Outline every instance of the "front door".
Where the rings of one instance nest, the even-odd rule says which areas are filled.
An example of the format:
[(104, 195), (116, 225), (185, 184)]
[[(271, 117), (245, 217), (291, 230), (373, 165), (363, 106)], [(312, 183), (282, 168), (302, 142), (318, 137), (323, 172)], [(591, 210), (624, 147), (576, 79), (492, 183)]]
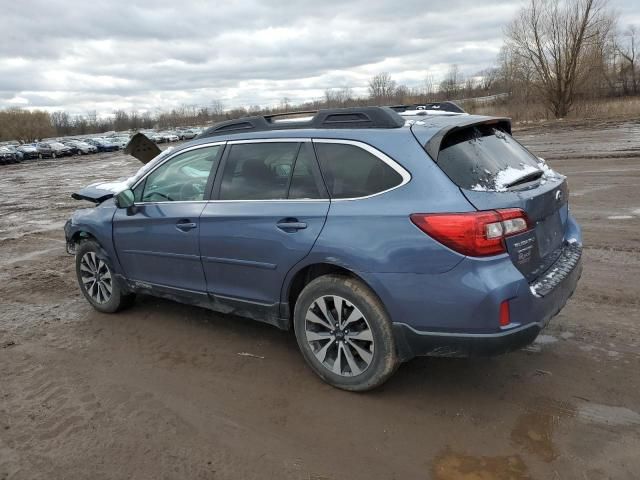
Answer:
[(241, 301), (274, 311), (278, 309), (281, 289), (286, 273), (308, 254), (324, 225), (330, 202), (320, 177), (311, 142), (296, 140), (265, 142), (230, 142), (214, 190), (214, 199), (206, 205), (201, 216), (201, 252), (208, 290), (218, 300)]
[(156, 168), (134, 187), (135, 205), (129, 209), (118, 209), (114, 218), (114, 241), (118, 257), (128, 279), (163, 287), (200, 292), (206, 292), (206, 283), (200, 259), (199, 234), (200, 230), (200, 216), (206, 204), (205, 197), (216, 170), (223, 147), (219, 144), (189, 150), (173, 156)]

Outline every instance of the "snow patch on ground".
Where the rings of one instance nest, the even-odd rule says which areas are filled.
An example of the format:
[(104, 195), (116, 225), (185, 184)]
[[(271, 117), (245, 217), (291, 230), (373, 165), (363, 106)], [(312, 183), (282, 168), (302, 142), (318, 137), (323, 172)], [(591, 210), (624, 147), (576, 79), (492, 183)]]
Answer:
[(626, 220), (635, 218), (631, 215), (615, 215), (611, 216), (606, 217), (611, 220)]

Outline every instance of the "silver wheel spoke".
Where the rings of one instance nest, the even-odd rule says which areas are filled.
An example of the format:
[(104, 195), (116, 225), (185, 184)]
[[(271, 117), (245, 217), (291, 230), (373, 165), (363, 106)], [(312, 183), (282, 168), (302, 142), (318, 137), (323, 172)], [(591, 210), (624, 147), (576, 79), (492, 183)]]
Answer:
[(325, 328), (329, 330), (333, 330), (333, 326), (328, 322), (326, 320), (322, 319), (310, 310), (309, 309), (306, 316), (306, 320), (324, 326)]
[(361, 373), (362, 369), (358, 366), (356, 361), (348, 345), (348, 344), (343, 347), (343, 348), (346, 359), (350, 369), (353, 375), (357, 375), (357, 374)]
[(338, 344), (337, 355), (332, 368), (333, 372), (339, 375), (343, 374), (342, 373), (342, 356), (343, 344), (339, 343)]
[(306, 330), (306, 336), (308, 341), (316, 341), (329, 340), (333, 338), (332, 334), (329, 332), (314, 332)]
[(354, 309), (349, 315), (345, 321), (343, 325), (343, 328), (345, 328), (352, 323), (357, 321), (361, 319), (362, 318), (362, 314), (359, 310), (354, 308)]
[[(312, 302), (305, 315), (305, 333), (308, 344), (315, 357), (326, 369), (334, 374), (346, 377), (360, 375), (370, 366), (373, 360), (375, 343), (372, 330), (367, 320), (357, 306), (344, 298), (336, 295), (325, 295)], [(355, 327), (355, 330), (348, 330), (349, 326)]]
[(340, 297), (334, 296), (333, 299), (336, 312), (337, 319), (337, 324), (339, 328), (343, 328), (342, 321), (342, 307), (343, 299)]
[(354, 348), (358, 354), (366, 363), (370, 363), (372, 359), (372, 353), (367, 350), (364, 349), (349, 339), (347, 339), (348, 344)]
[(353, 340), (359, 340), (373, 342), (373, 338), (372, 333), (370, 330), (361, 330), (363, 331), (355, 332), (350, 332), (346, 334), (346, 338)]
[(335, 339), (331, 339), (330, 341), (317, 352), (315, 352), (316, 357), (322, 362), (324, 363), (325, 362), (328, 349), (335, 343)]
[(332, 326), (332, 328), (336, 326), (336, 322), (333, 317), (331, 313), (329, 311), (326, 304), (325, 297), (321, 297), (315, 302), (318, 306), (322, 312), (325, 317)]

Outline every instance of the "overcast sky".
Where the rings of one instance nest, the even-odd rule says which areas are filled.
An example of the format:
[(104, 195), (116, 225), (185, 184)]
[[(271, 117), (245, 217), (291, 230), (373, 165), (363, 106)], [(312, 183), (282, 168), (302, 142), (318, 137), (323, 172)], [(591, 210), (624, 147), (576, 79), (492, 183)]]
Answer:
[[(16, 106), (83, 113), (94, 110), (107, 115), (115, 109), (162, 111), (184, 104), (206, 105), (218, 99), (227, 107), (276, 104), (285, 96), (295, 103), (321, 97), (327, 88), (349, 86), (358, 94), (365, 93), (369, 77), (386, 70), (400, 83), (417, 87), (429, 74), (438, 80), (454, 62), (468, 75), (492, 65), (502, 43), (502, 30), (523, 3), (519, 0), (431, 0), (317, 0), (307, 1), (261, 0), (216, 2), (183, 0), (110, 0), (102, 2), (89, 0), (0, 0), (0, 107)], [(611, 0), (620, 15), (620, 25), (640, 24), (640, 0)]]

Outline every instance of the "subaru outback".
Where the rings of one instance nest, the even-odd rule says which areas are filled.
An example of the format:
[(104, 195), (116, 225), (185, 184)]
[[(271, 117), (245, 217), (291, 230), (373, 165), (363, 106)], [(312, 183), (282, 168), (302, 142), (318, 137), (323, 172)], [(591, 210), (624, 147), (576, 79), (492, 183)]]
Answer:
[(131, 304), (136, 294), (149, 294), (250, 318), (294, 331), (302, 355), (313, 371), (330, 384), (346, 390), (363, 391), (383, 384), (401, 363), (419, 355), (458, 357), (498, 355), (530, 344), (573, 294), (581, 272), (581, 230), (569, 211), (567, 181), (512, 137), (510, 119), (468, 115), (454, 104), (446, 103), (420, 107), (369, 107), (327, 110), (286, 117), (276, 115), (241, 118), (214, 125), (190, 142), (163, 152), (141, 134), (134, 137), (126, 149), (146, 163), (133, 177), (120, 182), (90, 185), (72, 196), (97, 203), (95, 207), (76, 211), (64, 227), (69, 252), (75, 254), (77, 279), (82, 293), (96, 310), (113, 313)]

